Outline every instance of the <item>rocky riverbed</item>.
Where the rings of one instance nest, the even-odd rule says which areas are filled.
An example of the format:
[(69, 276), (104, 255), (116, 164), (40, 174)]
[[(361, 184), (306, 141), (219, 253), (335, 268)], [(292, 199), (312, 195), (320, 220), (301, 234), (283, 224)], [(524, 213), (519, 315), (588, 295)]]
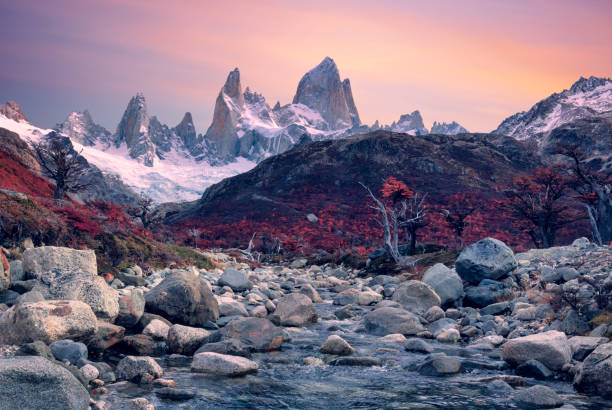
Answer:
[(538, 408), (593, 409), (612, 408), (612, 351), (611, 334), (612, 249), (581, 239), (568, 246), (515, 254), (500, 241), (485, 239), (464, 249), (453, 269), (438, 263), (420, 275), (362, 277), (362, 273), (340, 266), (313, 266), (300, 258), (282, 266), (252, 267), (217, 253), (218, 269), (207, 271), (194, 268), (155, 271), (148, 275), (135, 265), (117, 276), (98, 276), (94, 252), (44, 246), (24, 251), (23, 261), (5, 261), (0, 272), (0, 408), (130, 409), (199, 408), (446, 408), (467, 409)]

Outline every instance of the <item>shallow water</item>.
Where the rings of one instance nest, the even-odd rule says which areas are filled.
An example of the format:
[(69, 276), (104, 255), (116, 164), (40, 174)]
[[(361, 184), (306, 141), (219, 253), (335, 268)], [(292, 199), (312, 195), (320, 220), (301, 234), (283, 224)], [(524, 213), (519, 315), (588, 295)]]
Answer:
[[(477, 379), (512, 372), (479, 368), (449, 377), (427, 377), (409, 370), (410, 365), (423, 359), (424, 355), (402, 351), (401, 345), (379, 343), (380, 338), (363, 332), (361, 323), (349, 320), (341, 321), (320, 319), (317, 324), (292, 334), (292, 341), (283, 344), (283, 350), (278, 352), (255, 354), (252, 359), (259, 363), (261, 369), (255, 374), (237, 378), (228, 378), (191, 373), (188, 368), (164, 367), (164, 377), (175, 380), (178, 388), (193, 390), (197, 394), (194, 399), (183, 402), (175, 402), (157, 398), (154, 388), (144, 389), (130, 383), (122, 383), (108, 386), (109, 394), (99, 398), (112, 404), (114, 408), (127, 408), (127, 400), (136, 397), (145, 397), (159, 409), (189, 408), (210, 409), (244, 408), (249, 409), (293, 408), (314, 409), (475, 409), (500, 409), (515, 408), (505, 397), (493, 397)], [(302, 359), (309, 356), (322, 357), (317, 349), (331, 333), (341, 334), (356, 350), (355, 356), (374, 356), (385, 362), (382, 367), (302, 366)], [(612, 409), (612, 402), (576, 395), (570, 383), (554, 382), (538, 382), (554, 389), (569, 403), (580, 409)], [(431, 342), (436, 350), (481, 361), (491, 368), (502, 364), (499, 350), (484, 353)], [(329, 317), (337, 307), (326, 302), (316, 305), (321, 318)], [(379, 348), (390, 348), (398, 351), (380, 351)], [(330, 326), (341, 329), (333, 331)]]

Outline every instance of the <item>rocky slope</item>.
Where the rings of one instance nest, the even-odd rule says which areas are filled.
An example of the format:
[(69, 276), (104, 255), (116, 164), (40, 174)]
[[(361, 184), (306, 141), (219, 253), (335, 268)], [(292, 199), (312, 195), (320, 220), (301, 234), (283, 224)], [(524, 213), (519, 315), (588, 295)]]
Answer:
[[(44, 392), (47, 405), (59, 408), (88, 408), (90, 397), (95, 408), (120, 407), (152, 408), (180, 404), (192, 408), (279, 407), (328, 407), (330, 399), (346, 408), (441, 404), (462, 408), (609, 408), (612, 404), (612, 347), (609, 317), (611, 299), (610, 248), (593, 245), (583, 238), (566, 247), (534, 250), (516, 254), (502, 242), (488, 238), (466, 247), (454, 264), (429, 266), (422, 277), (410, 275), (363, 277), (359, 271), (331, 264), (311, 265), (304, 258), (280, 265), (260, 264), (255, 268), (223, 253), (207, 253), (217, 264), (213, 269), (164, 269), (145, 273), (136, 264), (114, 276), (99, 276), (93, 251), (54, 247), (26, 249), (22, 259), (0, 263), (0, 285), (0, 381), (0, 392), (9, 408), (18, 407), (21, 400), (38, 404)], [(563, 292), (576, 297), (569, 299), (558, 298)]]
[[(250, 171), (223, 181), (208, 188), (199, 201), (165, 208), (170, 224), (200, 224), (212, 238), (218, 235), (234, 236), (243, 233), (242, 241), (248, 242), (249, 231), (281, 231), (321, 238), (336, 236), (340, 238), (365, 237), (373, 225), (365, 191), (358, 183), (364, 183), (376, 192), (384, 179), (393, 176), (405, 182), (411, 189), (428, 194), (428, 201), (436, 205), (453, 193), (470, 191), (487, 198), (494, 196), (498, 186), (510, 181), (516, 174), (540, 165), (540, 159), (529, 145), (512, 138), (490, 134), (461, 134), (457, 136), (435, 135), (413, 136), (385, 131), (378, 131), (339, 140), (326, 140), (303, 145), (263, 161)], [(306, 216), (312, 213), (321, 218), (325, 215), (325, 222), (306, 223)], [(501, 218), (494, 218), (487, 227), (492, 228)], [(245, 221), (240, 228), (231, 224)], [(327, 247), (337, 243), (331, 241)]]
[(493, 133), (511, 136), (520, 139), (532, 138), (566, 124), (577, 120), (589, 118), (604, 112), (612, 110), (612, 79), (592, 77), (586, 78), (582, 77), (567, 90), (554, 94), (539, 102), (527, 111), (519, 112), (504, 120)]

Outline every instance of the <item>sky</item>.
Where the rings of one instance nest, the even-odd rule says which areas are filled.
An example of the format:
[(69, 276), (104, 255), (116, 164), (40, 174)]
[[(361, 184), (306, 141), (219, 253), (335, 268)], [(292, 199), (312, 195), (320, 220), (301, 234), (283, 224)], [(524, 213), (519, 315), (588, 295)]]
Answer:
[(507, 116), (526, 109), (552, 93), (566, 89), (581, 76), (612, 77), (612, 1), (602, 0), (565, 1), (515, 0), (430, 0), (426, 1), (394, 0), (320, 0), (301, 1), (285, 0), (207, 1), (185, 0), (0, 0), (0, 101), (17, 100), (31, 123), (48, 128), (63, 120), (70, 112), (89, 109), (95, 121), (114, 131), (131, 96), (143, 91), (150, 114), (171, 126), (178, 124), (186, 111), (192, 112), (197, 130), (204, 133), (211, 122), (215, 99), (229, 72), (235, 67), (240, 68), (242, 85), (263, 94), (270, 105), (290, 103), (302, 75), (328, 55), (335, 60), (343, 78), (350, 78), (357, 108), (364, 123), (389, 123), (418, 108), (428, 128), (435, 121), (457, 121), (471, 131), (490, 132)]

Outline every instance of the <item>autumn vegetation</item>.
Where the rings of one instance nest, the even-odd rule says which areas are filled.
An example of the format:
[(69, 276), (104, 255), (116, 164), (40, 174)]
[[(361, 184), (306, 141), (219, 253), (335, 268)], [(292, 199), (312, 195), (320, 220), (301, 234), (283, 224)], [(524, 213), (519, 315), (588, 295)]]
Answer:
[[(391, 175), (374, 187), (356, 183), (343, 191), (342, 197), (334, 197), (324, 189), (305, 187), (293, 190), (288, 201), (291, 212), (271, 212), (268, 218), (252, 218), (247, 214), (237, 221), (219, 214), (197, 220), (185, 220), (171, 227), (164, 226), (151, 201), (144, 196), (129, 208), (99, 201), (80, 203), (63, 196), (58, 200), (56, 185), (29, 168), (8, 152), (0, 150), (0, 244), (6, 248), (17, 247), (29, 238), (36, 245), (59, 245), (95, 249), (102, 271), (117, 271), (130, 262), (152, 267), (188, 263), (209, 266), (210, 262), (192, 248), (232, 248), (248, 253), (274, 257), (324, 255), (352, 255), (360, 259), (383, 246), (398, 265), (410, 263), (412, 254), (426, 260), (424, 253), (445, 248), (450, 254), (486, 236), (495, 237), (520, 250), (534, 247), (546, 247), (569, 242), (579, 236), (588, 236), (599, 242), (610, 243), (612, 210), (609, 179), (588, 170), (580, 153), (565, 147), (561, 153), (571, 160), (562, 165), (540, 168), (524, 175), (517, 175), (511, 182), (492, 191), (474, 190), (463, 192), (427, 192), (417, 186), (410, 186), (411, 176)], [(316, 218), (306, 219), (311, 212)]]

